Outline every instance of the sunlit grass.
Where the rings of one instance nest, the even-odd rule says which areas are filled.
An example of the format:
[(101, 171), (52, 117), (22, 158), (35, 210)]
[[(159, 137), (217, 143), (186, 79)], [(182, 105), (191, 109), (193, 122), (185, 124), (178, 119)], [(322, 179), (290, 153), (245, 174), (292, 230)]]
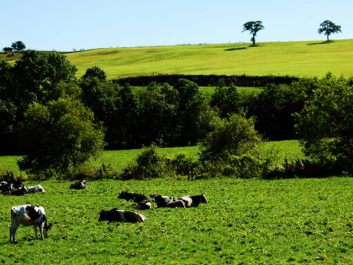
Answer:
[[(91, 165), (96, 168), (100, 167), (103, 164), (111, 166), (116, 169), (120, 170), (127, 166), (131, 162), (141, 153), (143, 149), (133, 149), (129, 150), (118, 150), (104, 151), (97, 159), (92, 161)], [(287, 141), (265, 142), (259, 147), (267, 151), (272, 150), (272, 152), (276, 154), (277, 163), (281, 163), (286, 160), (290, 161), (304, 158), (304, 156), (297, 140), (289, 140)], [(181, 147), (161, 148), (157, 149), (160, 154), (172, 158), (178, 154), (183, 153), (197, 160), (199, 153), (199, 146), (189, 146), (187, 147)], [(16, 162), (22, 157), (20, 156), (0, 156), (0, 172), (11, 171), (18, 173), (19, 169)]]
[(328, 43), (315, 41), (293, 42), (282, 42), (260, 43), (258, 47), (250, 47), (246, 43), (230, 44), (188, 45), (130, 48), (100, 49), (66, 54), (67, 58), (78, 68), (78, 76), (82, 76), (87, 68), (97, 66), (103, 69), (107, 74), (109, 79), (113, 79), (130, 76), (165, 74), (214, 74), (237, 75), (241, 74), (254, 75), (290, 75), (302, 77), (324, 76), (329, 71), (336, 75), (342, 75), (349, 77), (353, 75), (353, 40), (341, 40)]
[[(144, 181), (124, 181), (108, 180), (88, 182), (88, 189), (78, 191), (69, 189), (70, 181), (46, 181), (40, 182), (46, 190), (46, 194), (28, 194), (24, 196), (1, 196), (0, 217), (0, 235), (1, 253), (0, 262), (6, 264), (199, 264), (353, 264), (353, 244), (351, 239), (353, 203), (351, 203), (352, 193), (349, 188), (353, 185), (353, 178), (300, 179), (280, 180), (237, 179), (227, 178), (193, 181), (177, 180), (169, 178)], [(196, 208), (154, 208), (142, 212), (148, 219), (143, 223), (107, 223), (98, 221), (99, 211), (117, 207), (122, 209), (136, 211), (132, 203), (117, 198), (118, 194), (125, 190), (147, 194), (157, 193), (175, 196), (204, 193), (209, 202)], [(32, 227), (20, 227), (17, 232), (18, 245), (9, 245), (10, 207), (24, 203), (34, 203), (45, 207), (48, 221), (54, 225), (47, 238), (43, 241), (33, 239), (34, 233)]]

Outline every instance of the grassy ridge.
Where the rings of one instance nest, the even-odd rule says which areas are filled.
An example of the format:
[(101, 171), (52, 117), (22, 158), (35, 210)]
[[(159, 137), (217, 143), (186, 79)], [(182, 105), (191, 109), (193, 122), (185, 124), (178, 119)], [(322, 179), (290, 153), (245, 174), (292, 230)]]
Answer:
[[(41, 183), (48, 192), (44, 194), (28, 194), (24, 196), (1, 196), (0, 217), (0, 237), (1, 251), (0, 262), (6, 264), (24, 263), (29, 264), (289, 264), (317, 264), (353, 264), (353, 243), (351, 239), (353, 205), (351, 202), (352, 190), (346, 188), (353, 185), (353, 178), (327, 178), (325, 179), (299, 179), (268, 181), (258, 180), (220, 179), (192, 181), (165, 179), (145, 181), (116, 181), (110, 180), (89, 182), (87, 190), (78, 191), (69, 189), (69, 182), (46, 181)], [(132, 203), (117, 199), (117, 194), (126, 189), (147, 194), (157, 193), (176, 196), (205, 193), (210, 203), (187, 209), (155, 208), (142, 212), (148, 219), (143, 223), (133, 224), (127, 223), (98, 223), (98, 215), (101, 210), (116, 207), (128, 210), (135, 210)], [(53, 223), (53, 227), (45, 241), (33, 240), (33, 228), (20, 227), (17, 232), (18, 245), (9, 245), (10, 206), (31, 203), (42, 205), (46, 208), (49, 223)]]
[(322, 76), (329, 71), (336, 75), (353, 76), (353, 40), (341, 40), (327, 43), (310, 41), (302, 42), (284, 42), (260, 43), (259, 47), (248, 48), (248, 44), (185, 45), (175, 46), (148, 47), (132, 48), (120, 48), (100, 49), (66, 54), (68, 60), (78, 68), (78, 76), (82, 76), (87, 68), (97, 66), (103, 69), (111, 80), (121, 77), (160, 74), (216, 74), (237, 75), (241, 74), (254, 75), (291, 75), (303, 77)]

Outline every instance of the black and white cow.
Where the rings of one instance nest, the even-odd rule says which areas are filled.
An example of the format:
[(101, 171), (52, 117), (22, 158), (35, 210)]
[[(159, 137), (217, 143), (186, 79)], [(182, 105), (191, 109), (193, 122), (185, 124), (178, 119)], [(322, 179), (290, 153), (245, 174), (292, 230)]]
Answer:
[(76, 182), (70, 185), (70, 188), (73, 189), (85, 189), (87, 187), (86, 180), (83, 180)]
[(40, 185), (35, 185), (37, 186), (30, 186), (26, 187), (27, 189), (27, 193), (37, 193), (35, 192), (45, 193), (45, 189)]
[(129, 222), (134, 223), (139, 222), (143, 222), (147, 219), (144, 215), (134, 212), (126, 211), (116, 208), (114, 208), (108, 211), (102, 210), (100, 213), (99, 221), (118, 222)]
[(191, 196), (174, 197), (158, 195), (154, 194), (155, 195), (150, 195), (157, 204), (157, 207), (173, 207), (171, 208), (181, 207), (185, 208), (196, 207), (201, 203), (206, 203), (208, 202), (204, 194)]
[(155, 201), (157, 205), (157, 207), (162, 207), (179, 208), (185, 208), (186, 206), (184, 202), (184, 201), (179, 198), (169, 196), (165, 196), (154, 194), (153, 195), (149, 195), (153, 198), (154, 203)]
[(188, 208), (192, 207), (196, 207), (201, 203), (208, 203), (208, 201), (205, 196), (204, 194), (200, 194), (202, 195), (185, 196), (180, 197), (179, 199), (183, 200), (184, 204), (185, 202), (185, 207)]
[(18, 196), (23, 195), (27, 193), (27, 189), (22, 182), (23, 181), (18, 180), (16, 181), (7, 183), (6, 181), (2, 181), (2, 184), (1, 189), (4, 195), (16, 195)]
[(148, 198), (145, 195), (136, 193), (131, 193), (127, 191), (122, 191), (118, 197), (120, 199), (124, 199), (128, 201), (131, 200), (137, 204), (135, 208), (143, 210), (147, 209), (151, 209), (152, 205)]
[(33, 226), (35, 230), (35, 236), (37, 239), (37, 230), (39, 227), (40, 233), (40, 238), (43, 239), (47, 236), (48, 231), (51, 227), (51, 225), (48, 225), (46, 216), (44, 208), (41, 206), (27, 204), (23, 205), (15, 206), (11, 208), (11, 216), (10, 239), (10, 243), (15, 243), (15, 236), (17, 228), (21, 225), (28, 226)]

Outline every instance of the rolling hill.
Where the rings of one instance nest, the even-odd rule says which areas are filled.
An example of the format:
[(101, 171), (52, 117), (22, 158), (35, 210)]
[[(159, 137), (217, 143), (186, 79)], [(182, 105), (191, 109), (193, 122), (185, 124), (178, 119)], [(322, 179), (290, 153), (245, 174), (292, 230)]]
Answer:
[(67, 53), (68, 60), (78, 68), (78, 77), (82, 76), (87, 68), (94, 66), (98, 66), (106, 72), (109, 79), (116, 79), (131, 76), (166, 74), (212, 74), (239, 75), (243, 74), (250, 75), (289, 75), (303, 77), (324, 76), (327, 72), (348, 77), (353, 76), (353, 40), (338, 40), (331, 42), (306, 41), (302, 42), (276, 42), (260, 43), (258, 47), (250, 47), (246, 43), (228, 44), (188, 45), (147, 47), (124, 48), (109, 48)]

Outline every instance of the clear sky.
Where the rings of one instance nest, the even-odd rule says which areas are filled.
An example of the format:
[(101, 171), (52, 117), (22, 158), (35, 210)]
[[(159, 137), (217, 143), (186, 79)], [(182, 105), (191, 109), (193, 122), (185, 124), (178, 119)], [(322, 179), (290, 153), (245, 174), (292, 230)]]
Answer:
[(320, 23), (327, 19), (342, 26), (342, 33), (331, 35), (332, 39), (353, 39), (353, 0), (254, 0), (250, 1), (226, 0), (26, 0), (8, 1), (2, 0), (0, 6), (0, 49), (20, 40), (24, 42), (28, 49), (67, 51), (96, 48), (167, 45), (182, 44), (250, 42), (250, 35), (246, 32), (242, 33), (242, 27), (245, 22), (253, 20), (261, 20), (266, 29), (258, 33), (257, 41), (289, 41), (326, 39), (317, 33)]

